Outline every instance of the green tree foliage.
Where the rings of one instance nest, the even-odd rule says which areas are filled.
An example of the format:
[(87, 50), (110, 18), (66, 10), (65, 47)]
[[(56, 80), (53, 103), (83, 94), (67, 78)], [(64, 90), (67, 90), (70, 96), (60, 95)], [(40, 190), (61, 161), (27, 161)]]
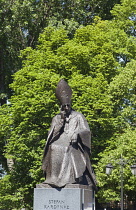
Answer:
[(135, 36), (136, 18), (136, 7), (135, 0), (130, 0), (132, 1), (126, 0), (121, 0), (121, 6), (120, 4), (116, 4), (112, 11), (111, 12), (113, 16), (115, 21), (116, 21), (120, 28), (124, 29), (127, 33)]
[(132, 61), (128, 63), (125, 68), (123, 68), (119, 75), (115, 76), (109, 87), (109, 91), (112, 95), (112, 100), (114, 104), (114, 108), (115, 110), (114, 114), (120, 118), (122, 118), (126, 124), (128, 124), (134, 127), (136, 122), (135, 123), (136, 107), (136, 94), (135, 96), (136, 90), (136, 60), (130, 60)]
[[(100, 156), (101, 158), (98, 164), (96, 172), (97, 174), (97, 178), (100, 188), (98, 192), (98, 196), (101, 202), (106, 201), (104, 202), (116, 201), (120, 201), (121, 178), (121, 157), (124, 163), (123, 168), (123, 184), (124, 194), (128, 196), (128, 200), (133, 201), (135, 202), (136, 198), (136, 180), (135, 176), (131, 173), (130, 167), (134, 164), (136, 155), (136, 130), (129, 127), (127, 128), (126, 128), (125, 132), (121, 134), (117, 134), (112, 138), (110, 142), (110, 146), (106, 148), (103, 154), (101, 152)], [(107, 163), (111, 163), (113, 167), (112, 171), (110, 175), (107, 175), (105, 170)]]
[[(86, 117), (92, 131), (92, 157), (95, 157), (107, 147), (112, 148), (112, 139), (116, 139), (117, 130), (120, 134), (126, 128), (129, 120), (129, 124), (134, 124), (135, 112), (135, 104), (132, 105), (135, 91), (135, 82), (131, 83), (135, 76), (135, 61), (130, 62), (124, 69), (124, 62), (120, 62), (122, 53), (129, 59), (134, 58), (135, 47), (133, 38), (127, 35), (123, 30), (119, 28), (115, 21), (101, 21), (98, 17), (93, 24), (77, 29), (73, 38), (68, 37), (69, 31), (61, 27), (47, 27), (39, 38), (39, 43), (35, 49), (29, 47), (21, 52), (21, 58), (23, 61), (23, 68), (14, 74), (14, 81), (10, 86), (15, 93), (10, 100), (11, 106), (7, 105), (1, 108), (1, 128), (0, 132), (1, 138), (1, 142), (4, 146), (6, 140), (6, 148), (2, 151), (4, 156), (9, 159), (13, 159), (14, 163), (10, 172), (1, 180), (0, 185), (3, 190), (0, 192), (1, 208), (5, 207), (8, 209), (26, 207), (31, 210), (32, 202), (33, 188), (36, 183), (44, 181), (41, 168), (41, 162), (43, 150), (47, 135), (51, 119), (60, 109), (54, 94), (56, 86), (61, 77), (66, 79), (69, 83), (73, 90), (73, 108), (78, 111), (82, 112)], [(128, 100), (132, 112), (131, 116), (126, 113), (129, 113), (127, 104)], [(6, 191), (9, 187), (9, 193)]]
[[(111, 96), (112, 103), (114, 108), (113, 114), (116, 119), (114, 123), (116, 129), (114, 134), (110, 140), (109, 138), (109, 143), (106, 149), (99, 155), (100, 159), (96, 170), (97, 177), (100, 188), (98, 196), (102, 203), (103, 198), (106, 202), (113, 201), (120, 201), (120, 177), (119, 160), (122, 156), (126, 163), (124, 166), (124, 193), (128, 196), (128, 200), (133, 200), (135, 203), (136, 199), (135, 195), (136, 193), (136, 179), (132, 175), (130, 171), (130, 167), (136, 160), (135, 144), (136, 144), (135, 138), (136, 134), (135, 124), (136, 116), (136, 107), (135, 103), (136, 99), (136, 91), (135, 87), (136, 79), (136, 63), (135, 50), (132, 46), (128, 40), (127, 50), (131, 48), (132, 56), (130, 56), (122, 51), (119, 55), (119, 61), (121, 65), (125, 67), (120, 69), (120, 73), (115, 76), (110, 84), (108, 88), (108, 92)], [(130, 40), (135, 44), (135, 24), (136, 8), (135, 1), (131, 1), (123, 0), (121, 5), (116, 5), (112, 11), (112, 13), (114, 16), (113, 22), (119, 26), (128, 35)], [(111, 163), (114, 167), (111, 175), (107, 176), (105, 173), (105, 168), (107, 163)]]
[[(136, 197), (135, 198), (136, 192), (136, 178), (131, 174), (130, 170), (130, 166), (135, 163), (136, 159), (136, 147), (135, 149), (136, 141), (136, 131), (135, 127), (136, 123), (136, 96), (135, 92), (136, 82), (136, 61), (132, 60), (120, 73), (119, 75), (115, 76), (113, 80), (110, 84), (108, 92), (110, 92), (111, 97), (114, 107), (114, 116), (116, 117), (115, 128), (116, 126), (116, 131), (112, 137), (109, 141), (109, 144), (103, 152), (99, 154), (100, 160), (97, 166), (97, 177), (99, 185), (101, 189), (98, 194), (100, 199), (104, 198), (107, 202), (111, 201), (120, 200), (120, 179), (119, 160), (121, 157), (125, 160), (124, 171), (124, 192), (128, 197), (129, 200), (135, 201)], [(109, 176), (105, 174), (105, 168), (108, 163), (110, 163), (114, 166), (112, 174)]]
[[(134, 32), (135, 22), (134, 23), (135, 11), (133, 1), (129, 4), (128, 0), (123, 0), (121, 5), (115, 6), (112, 13), (114, 16), (114, 20), (102, 20), (97, 16), (90, 25), (82, 26), (77, 23), (78, 18), (73, 17), (72, 22), (66, 13), (65, 21), (61, 16), (65, 6), (65, 8), (73, 2), (61, 2), (61, 7), (56, 7), (59, 1), (14, 1), (14, 4), (7, 5), (9, 17), (2, 22), (3, 31), (0, 36), (8, 42), (7, 47), (1, 47), (7, 53), (9, 60), (18, 54), (19, 50), (23, 49), (28, 45), (26, 49), (21, 51), (22, 68), (13, 75), (13, 82), (10, 86), (14, 95), (10, 99), (11, 104), (0, 107), (0, 161), (7, 173), (0, 181), (0, 209), (20, 209), (24, 207), (32, 209), (32, 203), (33, 189), (36, 183), (44, 181), (41, 166), (42, 155), (51, 119), (59, 110), (54, 92), (58, 81), (62, 78), (66, 79), (72, 88), (73, 92), (72, 104), (74, 109), (83, 113), (87, 119), (92, 132), (92, 161), (95, 165), (100, 188), (98, 196), (107, 201), (113, 200), (119, 200), (118, 172), (117, 168), (113, 171), (113, 175), (109, 177), (105, 174), (105, 164), (111, 162), (116, 167), (117, 164), (112, 160), (120, 158), (121, 153), (125, 159), (132, 159), (135, 155), (135, 103), (136, 71), (135, 64), (136, 40), (134, 36)], [(130, 198), (135, 192), (135, 181), (134, 177), (128, 178), (130, 172), (127, 165), (125, 169), (125, 192)], [(13, 160), (12, 170), (9, 171), (5, 159)], [(39, 35), (38, 44), (35, 44), (40, 30), (49, 23), (50, 18), (50, 25)], [(4, 32), (9, 20), (12, 20), (13, 27)], [(83, 5), (83, 1), (78, 1), (79, 5)], [(99, 10), (99, 5), (103, 1), (97, 1)], [(40, 16), (44, 18), (42, 24)], [(6, 54), (3, 55), (6, 63)], [(127, 146), (130, 140), (131, 147)], [(6, 1), (1, 1), (4, 6)], [(17, 44), (15, 48), (16, 38), (17, 36)], [(15, 66), (20, 65), (16, 59), (17, 65)], [(16, 31), (13, 30), (16, 25)], [(73, 1), (75, 5), (77, 1)], [(3, 99), (6, 95), (2, 95)], [(122, 16), (119, 16), (121, 11)], [(26, 16), (28, 17), (25, 23)], [(55, 20), (62, 20), (58, 22)]]
[(110, 10), (114, 5), (115, 3), (119, 3), (119, 0), (110, 1), (108, 0), (104, 1), (99, 0), (95, 1), (81, 0), (68, 0), (70, 1), (51, 0), (47, 1), (43, 0), (1, 0), (0, 3), (0, 66), (0, 106), (6, 102), (6, 98), (12, 95), (11, 89), (7, 86), (13, 81), (11, 75), (21, 68), (21, 60), (18, 56), (20, 50), (24, 49), (28, 46), (34, 47), (36, 46), (39, 35), (48, 24), (59, 25), (60, 23), (66, 27), (70, 29), (71, 27), (70, 35), (72, 35), (79, 24), (85, 25), (92, 23), (94, 15), (99, 15), (103, 18), (111, 19)]

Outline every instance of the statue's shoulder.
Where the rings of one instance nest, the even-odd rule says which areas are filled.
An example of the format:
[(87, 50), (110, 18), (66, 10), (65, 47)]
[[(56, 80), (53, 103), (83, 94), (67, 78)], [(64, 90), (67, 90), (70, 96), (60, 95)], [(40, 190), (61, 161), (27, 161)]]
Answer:
[(85, 118), (83, 114), (74, 110), (72, 110), (72, 116), (74, 117)]
[(59, 113), (53, 117), (53, 122), (55, 120), (59, 120), (61, 118), (61, 114)]
[(87, 120), (83, 114), (79, 112), (75, 112), (74, 115), (78, 117), (76, 118), (80, 121), (88, 122), (87, 121)]

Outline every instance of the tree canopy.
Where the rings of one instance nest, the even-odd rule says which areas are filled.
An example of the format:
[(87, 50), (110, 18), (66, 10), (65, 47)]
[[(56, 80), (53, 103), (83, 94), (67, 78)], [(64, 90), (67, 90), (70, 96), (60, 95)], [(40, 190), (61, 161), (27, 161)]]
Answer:
[(104, 1), (99, 0), (91, 2), (87, 0), (68, 0), (70, 1), (51, 0), (47, 1), (43, 0), (0, 0), (0, 42), (1, 40), (0, 49), (0, 105), (4, 104), (7, 97), (9, 98), (12, 94), (11, 90), (8, 86), (12, 81), (12, 77), (11, 75), (21, 68), (21, 59), (18, 57), (20, 50), (24, 49), (29, 46), (35, 47), (40, 33), (42, 32), (44, 28), (50, 24), (57, 25), (62, 24), (68, 27), (71, 27), (71, 31), (70, 34), (74, 32), (75, 28), (79, 25), (86, 25), (92, 23), (94, 15), (100, 15), (103, 19), (107, 18), (110, 19), (111, 17), (110, 10), (115, 4), (120, 2), (119, 0), (109, 1), (108, 0)]

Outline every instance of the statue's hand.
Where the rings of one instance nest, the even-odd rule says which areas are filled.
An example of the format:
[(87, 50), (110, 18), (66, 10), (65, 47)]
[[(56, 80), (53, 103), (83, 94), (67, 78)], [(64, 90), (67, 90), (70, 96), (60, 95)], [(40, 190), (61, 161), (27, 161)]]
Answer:
[(60, 113), (61, 115), (61, 119), (65, 120), (66, 116), (65, 113), (66, 115), (65, 111), (61, 111)]

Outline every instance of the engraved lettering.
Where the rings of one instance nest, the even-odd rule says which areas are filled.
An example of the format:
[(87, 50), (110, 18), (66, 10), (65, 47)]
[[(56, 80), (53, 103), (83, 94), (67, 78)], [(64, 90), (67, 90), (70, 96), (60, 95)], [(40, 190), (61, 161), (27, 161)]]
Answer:
[(44, 205), (45, 210), (46, 209), (49, 209), (51, 207), (48, 205)]
[(70, 209), (68, 205), (66, 205), (64, 200), (49, 200), (48, 203), (48, 205), (44, 205), (44, 209), (49, 209), (47, 210), (56, 209), (57, 210), (58, 209), (62, 209), (62, 210), (66, 209)]

